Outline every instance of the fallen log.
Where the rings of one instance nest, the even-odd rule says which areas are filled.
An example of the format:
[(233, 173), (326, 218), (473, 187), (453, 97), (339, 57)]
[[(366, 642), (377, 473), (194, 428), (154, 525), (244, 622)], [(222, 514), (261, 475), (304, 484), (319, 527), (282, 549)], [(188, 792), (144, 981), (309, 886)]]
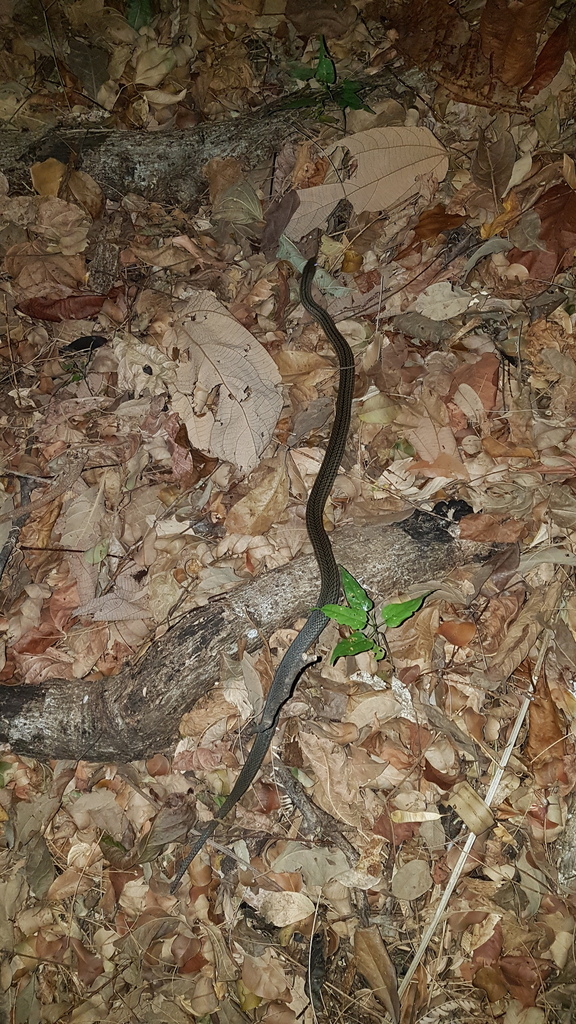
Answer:
[[(314, 605), (319, 587), (318, 569), (312, 556), (305, 556), (239, 586), (235, 590), (188, 614), (151, 647), (137, 666), (127, 665), (117, 676), (94, 680), (52, 680), (40, 685), (2, 687), (0, 694), (0, 741), (9, 743), (14, 751), (42, 759), (133, 760), (172, 749), (178, 738), (178, 722), (218, 679), (221, 655), (236, 656), (240, 642), (252, 653), (277, 629), (291, 624)], [(336, 557), (359, 580), (369, 593), (381, 599), (414, 583), (445, 577), (454, 567), (490, 557), (494, 549), (487, 545), (456, 540), (446, 533), (442, 539), (410, 529), (411, 520), (390, 526), (375, 525), (341, 528), (332, 537)]]

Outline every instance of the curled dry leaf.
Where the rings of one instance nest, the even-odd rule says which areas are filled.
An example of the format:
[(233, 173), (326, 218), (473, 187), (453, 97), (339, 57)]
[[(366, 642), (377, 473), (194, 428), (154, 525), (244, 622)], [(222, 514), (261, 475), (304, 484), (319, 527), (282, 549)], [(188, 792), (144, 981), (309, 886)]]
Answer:
[(462, 781), (453, 787), (447, 802), (452, 806), (458, 815), (465, 823), (469, 830), (478, 836), (494, 825), (494, 818), (492, 813), (484, 801), (468, 782)]

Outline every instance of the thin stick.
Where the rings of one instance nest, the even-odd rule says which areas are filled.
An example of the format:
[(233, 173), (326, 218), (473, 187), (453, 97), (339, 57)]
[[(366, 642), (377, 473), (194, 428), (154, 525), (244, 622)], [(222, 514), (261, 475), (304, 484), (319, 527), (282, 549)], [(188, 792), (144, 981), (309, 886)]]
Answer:
[[(400, 998), (404, 995), (419, 965), (438, 924), (446, 909), (449, 900), (459, 880), (468, 856), (478, 835), (470, 832), (432, 920), (425, 931), (414, 957), (398, 989)], [(529, 707), (534, 689), (540, 673), (544, 658), (552, 636), (552, 630), (545, 630), (541, 648), (532, 676), (532, 685), (521, 705), (509, 739), (486, 795), (485, 804), (490, 807), (510, 758)]]

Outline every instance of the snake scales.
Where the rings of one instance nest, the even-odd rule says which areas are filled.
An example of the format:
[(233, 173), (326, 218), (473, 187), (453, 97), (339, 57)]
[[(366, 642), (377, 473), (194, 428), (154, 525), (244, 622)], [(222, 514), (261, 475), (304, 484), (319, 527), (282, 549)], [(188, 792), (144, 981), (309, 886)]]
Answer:
[(306, 666), (314, 660), (307, 656), (308, 650), (321, 634), (328, 621), (320, 609), (325, 604), (338, 602), (340, 591), (339, 571), (323, 521), (324, 509), (342, 460), (349, 429), (354, 385), (354, 360), (352, 351), (330, 316), (311, 296), (311, 286), (316, 270), (316, 261), (313, 257), (305, 265), (300, 282), (300, 297), (302, 304), (321, 327), (337, 355), (339, 366), (339, 383), (333, 424), (323, 460), (309, 496), (306, 508), (306, 526), (320, 573), (321, 585), (316, 607), (310, 613), (304, 625), (287, 650), (276, 672), (266, 699), (253, 744), (231, 792), (213, 819), (207, 824), (178, 869), (170, 888), (174, 892), (188, 866), (215, 830), (220, 820), (224, 818), (248, 789), (260, 769), (273, 737), (281, 708), (291, 695), (298, 678)]

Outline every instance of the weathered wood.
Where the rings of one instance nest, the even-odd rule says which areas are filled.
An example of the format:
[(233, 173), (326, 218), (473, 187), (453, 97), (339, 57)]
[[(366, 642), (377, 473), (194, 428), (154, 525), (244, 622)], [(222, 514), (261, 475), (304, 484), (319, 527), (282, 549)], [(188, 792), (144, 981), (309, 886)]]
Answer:
[[(241, 639), (249, 651), (255, 651), (276, 629), (291, 624), (314, 605), (319, 588), (318, 573), (314, 559), (309, 555), (255, 579), (186, 616), (147, 652), (139, 665), (126, 667), (118, 676), (92, 682), (52, 680), (42, 685), (0, 688), (0, 741), (8, 742), (15, 751), (43, 758), (82, 758), (90, 761), (138, 759), (172, 747), (177, 739), (179, 720), (217, 680), (221, 655), (235, 656)], [(405, 532), (406, 523), (392, 526), (347, 527), (335, 532), (333, 540), (336, 557), (360, 580), (369, 592), (382, 598), (413, 583), (445, 576), (452, 568), (491, 554), (489, 546), (452, 540), (414, 539)]]
[(7, 175), (12, 192), (30, 192), (30, 165), (53, 156), (67, 165), (70, 161), (91, 175), (109, 199), (118, 200), (128, 193), (134, 193), (161, 204), (177, 206), (185, 210), (195, 209), (209, 190), (203, 169), (210, 159), (235, 157), (246, 171), (265, 163), (293, 132), (299, 119), (293, 110), (264, 116), (262, 112), (235, 120), (203, 124), (186, 131), (170, 130), (159, 132), (130, 132), (117, 130), (64, 128), (28, 132), (6, 129), (0, 130), (0, 170)]
[[(211, 159), (232, 157), (239, 160), (246, 172), (263, 165), (291, 138), (309, 138), (318, 130), (318, 121), (313, 112), (308, 127), (305, 120), (311, 111), (282, 109), (282, 100), (236, 118), (200, 124), (186, 130), (133, 131), (84, 125), (80, 130), (75, 124), (43, 127), (34, 132), (12, 127), (0, 129), (0, 171), (6, 174), (12, 192), (29, 194), (31, 185), (30, 165), (53, 156), (66, 164), (72, 163), (90, 174), (99, 184), (108, 198), (118, 200), (128, 193), (133, 193), (162, 204), (178, 206), (185, 211), (195, 210), (208, 194), (208, 183), (204, 175), (204, 167)], [(386, 65), (375, 74), (357, 76), (356, 83), (363, 88), (365, 102), (372, 102), (380, 98), (397, 96), (407, 108), (413, 101), (413, 90), (426, 88), (419, 69), (404, 70), (402, 79)], [(343, 111), (324, 97), (328, 111), (336, 120), (340, 117), (342, 131), (347, 131)]]

